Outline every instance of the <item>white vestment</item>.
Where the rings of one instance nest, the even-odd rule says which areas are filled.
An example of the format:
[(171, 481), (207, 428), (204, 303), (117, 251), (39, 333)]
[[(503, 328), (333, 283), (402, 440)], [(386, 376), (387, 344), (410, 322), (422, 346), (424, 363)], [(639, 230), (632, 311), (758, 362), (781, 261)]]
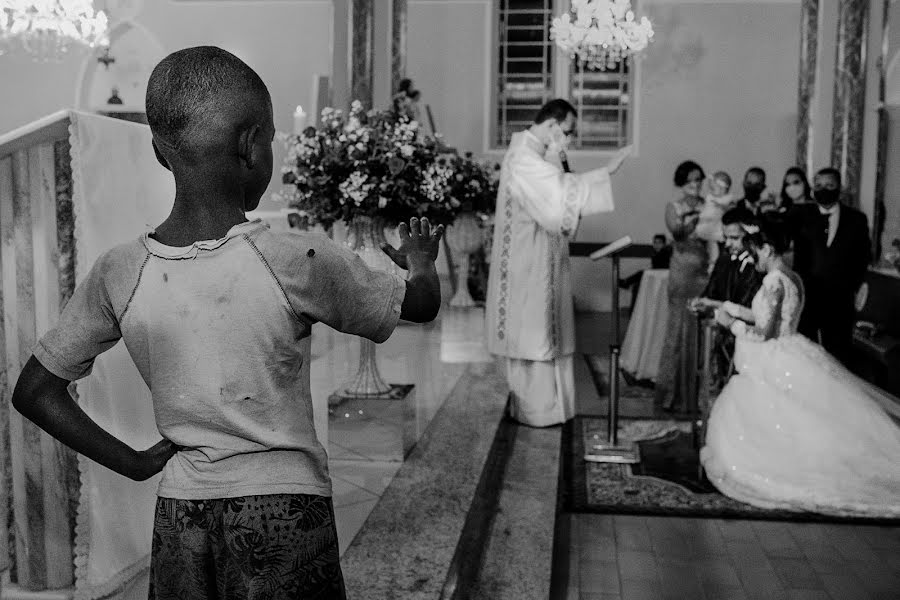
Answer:
[(532, 133), (525, 131), (513, 135), (503, 162), (497, 202), (486, 311), (488, 347), (492, 353), (506, 358), (508, 383), (511, 391), (513, 416), (521, 422), (535, 426), (547, 426), (561, 423), (574, 416), (574, 378), (572, 357), (575, 350), (574, 315), (568, 245), (576, 230), (581, 216), (613, 210), (609, 173), (603, 168), (580, 174), (565, 173), (560, 167), (544, 159), (545, 146)]

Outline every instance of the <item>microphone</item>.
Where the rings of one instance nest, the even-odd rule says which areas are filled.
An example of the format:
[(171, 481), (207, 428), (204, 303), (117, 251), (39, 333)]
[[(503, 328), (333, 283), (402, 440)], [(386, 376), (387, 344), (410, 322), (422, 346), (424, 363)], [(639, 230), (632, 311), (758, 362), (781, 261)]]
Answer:
[(561, 162), (564, 172), (568, 173), (572, 172), (569, 165), (565, 151), (561, 150), (559, 152), (559, 158)]

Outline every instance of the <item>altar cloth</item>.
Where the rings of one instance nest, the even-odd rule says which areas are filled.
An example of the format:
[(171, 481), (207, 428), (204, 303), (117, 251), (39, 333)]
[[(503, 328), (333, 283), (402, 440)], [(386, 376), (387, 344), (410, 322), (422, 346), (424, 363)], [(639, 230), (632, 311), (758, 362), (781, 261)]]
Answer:
[(640, 380), (655, 381), (658, 369), (668, 318), (668, 287), (669, 270), (644, 270), (635, 305), (621, 350), (620, 365), (623, 370)]
[[(156, 161), (151, 144), (151, 132), (147, 126), (101, 116), (72, 111), (69, 131), (70, 135), (75, 224), (76, 284), (81, 282), (102, 253), (114, 246), (134, 239), (163, 221), (171, 209), (175, 191), (172, 175)], [(81, 483), (75, 542), (75, 600), (90, 600), (111, 595), (149, 567), (155, 501), (159, 475), (142, 482), (133, 482), (79, 455), (79, 468)], [(75, 393), (82, 408), (104, 428), (136, 449), (145, 449), (162, 439), (156, 426), (150, 393), (121, 341), (97, 359), (91, 375), (75, 384)]]

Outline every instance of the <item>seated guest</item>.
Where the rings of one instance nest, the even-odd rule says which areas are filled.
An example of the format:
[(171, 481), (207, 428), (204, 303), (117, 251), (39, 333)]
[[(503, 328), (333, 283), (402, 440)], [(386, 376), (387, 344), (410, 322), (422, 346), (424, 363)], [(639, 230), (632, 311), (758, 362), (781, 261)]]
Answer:
[[(652, 244), (653, 248), (653, 254), (651, 257), (651, 268), (655, 270), (658, 269), (668, 269), (672, 253), (672, 247), (668, 245), (666, 236), (663, 234), (656, 234), (653, 238)], [(628, 277), (619, 280), (619, 287), (625, 289), (630, 289), (632, 297), (632, 311), (639, 290), (642, 277), (644, 270), (641, 270)]]

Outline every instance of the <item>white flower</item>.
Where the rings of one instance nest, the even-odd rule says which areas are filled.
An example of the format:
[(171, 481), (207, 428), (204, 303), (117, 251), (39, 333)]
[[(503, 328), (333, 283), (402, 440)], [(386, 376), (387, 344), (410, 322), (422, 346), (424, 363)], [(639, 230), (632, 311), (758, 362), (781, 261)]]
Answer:
[(400, 150), (401, 154), (405, 157), (409, 157), (413, 155), (414, 149), (412, 145), (408, 144), (404, 144), (400, 146)]
[(386, 207), (388, 203), (388, 199), (384, 196), (380, 196), (378, 202), (378, 206), (381, 210), (382, 209)]
[(348, 120), (344, 130), (348, 132), (355, 131), (361, 127), (361, 122), (357, 116), (351, 116)]

